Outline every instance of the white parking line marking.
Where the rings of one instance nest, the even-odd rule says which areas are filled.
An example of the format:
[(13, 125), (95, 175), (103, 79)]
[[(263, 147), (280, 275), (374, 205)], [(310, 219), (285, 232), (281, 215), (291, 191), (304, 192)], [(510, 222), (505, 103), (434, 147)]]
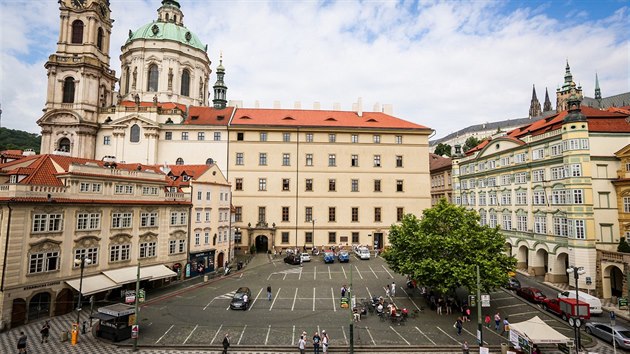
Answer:
[(449, 334), (440, 328), (441, 327), (436, 326), (436, 328), (440, 330), (443, 333), (456, 342), (456, 343), (461, 344), (461, 342), (460, 342)]
[(285, 272), (283, 278), (283, 280), (285, 280), (288, 273)]
[(296, 288), (294, 297), (292, 306), (291, 311), (295, 310), (294, 309), (295, 304), (297, 296), (298, 290), (298, 288)]
[(292, 344), (295, 343), (295, 325), (293, 325), (292, 336), (292, 340), (290, 344), (290, 345), (294, 345)]
[[(464, 328), (463, 329), (464, 331), (472, 336), (476, 338), (476, 335), (472, 333)], [(485, 341), (484, 339), (484, 344), (489, 344)]]
[(271, 276), (276, 273), (273, 273), (269, 274), (269, 275), (267, 279), (268, 280), (270, 280)]
[(348, 279), (346, 274), (345, 269), (344, 267), (341, 267), (342, 270), (344, 274), (344, 276), (347, 280)]
[(316, 280), (316, 273), (317, 275), (316, 265), (314, 268), (314, 280)]
[(270, 332), (271, 326), (270, 324), (268, 327), (268, 329), (265, 341), (265, 345), (267, 345)]
[(243, 331), (242, 331), (238, 341), (237, 344), (238, 345), (240, 345), (240, 343), (247, 327), (247, 325), (245, 325)]
[(211, 346), (212, 344), (213, 343), (220, 332), (222, 328), (223, 325), (221, 324), (219, 328), (215, 334), (210, 344)]
[(517, 313), (513, 314), (509, 314), (510, 317), (516, 316), (520, 316), (527, 315), (534, 313), (540, 313), (537, 311), (528, 311), (530, 312)]
[(527, 306), (527, 304), (525, 303), (518, 303), (520, 304), (508, 305), (497, 307), (497, 309), (509, 308), (512, 307)]
[(332, 279), (331, 275), (330, 266), (328, 267), (329, 279)]
[(387, 270), (383, 264), (382, 267), (388, 274), (391, 278), (393, 278), (392, 274), (388, 271), (390, 270)]
[(345, 331), (345, 326), (341, 326), (342, 332), (344, 337), (344, 341), (347, 346), (348, 344), (348, 342), (347, 337)]
[(376, 278), (377, 280), (378, 278), (378, 277), (376, 273), (372, 268), (373, 267), (369, 266), (370, 269)]
[(314, 286), (313, 291), (313, 311), (315, 311), (315, 301), (316, 293), (316, 289)]
[(213, 298), (203, 309), (204, 312), (210, 305), (214, 300)]
[(335, 312), (337, 311), (336, 306), (334, 295), (334, 291), (332, 287), (331, 288), (331, 294), (332, 298), (333, 308)]
[(498, 298), (492, 297), (492, 300), (502, 300), (513, 299), (513, 297), (496, 297)]
[(269, 309), (269, 311), (271, 311), (275, 303), (275, 302), (280, 295), (281, 289), (282, 288), (278, 288), (278, 290), (275, 297), (274, 298), (271, 305)]
[(363, 277), (361, 273), (358, 268), (358, 266), (357, 268), (355, 264), (355, 268), (361, 279), (363, 279)]
[(405, 293), (408, 298), (416, 308), (419, 312), (420, 310), (420, 309), (410, 296), (405, 290), (404, 288), (400, 287), (403, 292)]
[(253, 307), (255, 303), (258, 299), (263, 289), (264, 288), (261, 288), (258, 293), (256, 297), (247, 310), (250, 311)]
[(365, 327), (365, 328), (367, 332), (370, 337), (373, 344), (374, 345), (376, 345), (376, 343), (372, 335), (371, 336), (371, 332), (370, 332), (368, 327)]
[(436, 345), (436, 343), (429, 337), (425, 334), (417, 327), (414, 328), (419, 332), (434, 345)]
[(242, 273), (239, 275), (239, 279), (242, 278), (244, 273)]
[(187, 344), (186, 343), (198, 327), (198, 325), (196, 325), (184, 341), (183, 344)]
[(391, 330), (395, 332), (398, 336), (406, 342), (409, 347), (410, 345), (410, 343), (398, 332), (390, 325), (391, 326), (389, 326)]
[(298, 280), (301, 280), (302, 272), (303, 272), (303, 268), (300, 268), (300, 270)]
[(155, 344), (159, 343), (168, 332), (175, 326), (173, 325), (171, 325), (167, 331), (155, 342)]

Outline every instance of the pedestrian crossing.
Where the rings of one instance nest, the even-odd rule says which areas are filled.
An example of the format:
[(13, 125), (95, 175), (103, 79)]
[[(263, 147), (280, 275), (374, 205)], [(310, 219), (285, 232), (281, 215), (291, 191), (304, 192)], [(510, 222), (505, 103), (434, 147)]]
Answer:
[(215, 297), (214, 299), (224, 299), (231, 300), (234, 296), (236, 292), (236, 290), (235, 290), (228, 293), (221, 295)]

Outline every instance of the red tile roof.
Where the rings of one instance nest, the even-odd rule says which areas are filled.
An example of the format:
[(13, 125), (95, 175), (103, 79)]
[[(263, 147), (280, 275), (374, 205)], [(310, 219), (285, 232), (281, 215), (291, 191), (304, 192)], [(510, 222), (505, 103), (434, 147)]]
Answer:
[(452, 159), (448, 157), (443, 157), (439, 155), (432, 153), (431, 152), (429, 157), (430, 171), (434, 171), (447, 167), (452, 166)]
[[(158, 101), (157, 106), (162, 109), (171, 109), (178, 108), (184, 112), (186, 112), (186, 106), (182, 104), (170, 102), (159, 102)], [(135, 107), (136, 105), (134, 101), (121, 101), (120, 105), (126, 107)], [(154, 106), (154, 102), (140, 102), (140, 106), (143, 107), (150, 107)]]
[[(55, 197), (52, 202), (62, 204), (67, 203), (74, 204), (78, 203), (93, 204), (113, 204), (118, 205), (122, 204), (129, 205), (190, 205), (191, 201), (183, 200), (179, 201), (173, 200), (164, 201), (148, 200), (120, 199), (113, 200), (101, 199), (81, 199), (59, 198)], [(0, 201), (6, 201), (28, 203), (42, 203), (40, 202), (50, 203), (49, 199), (45, 197), (14, 197), (10, 198), (4, 197), (0, 197)]]
[(222, 109), (216, 109), (212, 107), (201, 107), (191, 106), (189, 112), (188, 117), (183, 124), (192, 125), (223, 125), (227, 126), (232, 115), (235, 109), (234, 107), (229, 107)]

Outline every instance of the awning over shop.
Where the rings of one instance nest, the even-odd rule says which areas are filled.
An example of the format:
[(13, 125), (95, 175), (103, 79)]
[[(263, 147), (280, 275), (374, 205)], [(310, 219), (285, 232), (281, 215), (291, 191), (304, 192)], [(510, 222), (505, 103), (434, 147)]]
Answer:
[(164, 265), (152, 265), (154, 266), (142, 267), (141, 270), (141, 277), (150, 277), (150, 280), (157, 280), (177, 276), (177, 273), (173, 271)]
[[(113, 270), (103, 271), (104, 276), (105, 275), (115, 282), (121, 285), (129, 283), (136, 282), (137, 276), (137, 266), (133, 266), (129, 267), (121, 268)], [(141, 272), (140, 276), (140, 280), (146, 280), (152, 277)]]
[[(96, 275), (83, 277), (83, 281), (81, 291), (83, 295), (89, 295), (97, 293), (103, 291), (111, 289), (117, 288), (121, 285), (113, 281), (108, 277), (102, 274)], [(66, 281), (67, 284), (73, 288), (78, 291), (80, 284), (80, 279), (75, 279)]]
[(537, 316), (536, 316), (526, 321), (510, 324), (510, 341), (515, 344), (515, 338), (517, 339), (516, 335), (526, 338), (533, 344), (557, 344), (570, 342), (571, 339), (563, 335), (547, 324)]

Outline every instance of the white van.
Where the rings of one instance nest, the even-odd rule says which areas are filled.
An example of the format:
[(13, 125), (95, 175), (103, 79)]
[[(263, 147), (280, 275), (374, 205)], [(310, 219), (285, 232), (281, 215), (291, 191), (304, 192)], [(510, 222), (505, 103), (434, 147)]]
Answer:
[[(595, 296), (585, 293), (581, 291), (578, 291), (578, 299), (589, 304), (590, 308), (590, 315), (600, 315), (603, 313), (601, 300)], [(575, 299), (575, 290), (569, 290), (571, 291), (566, 291), (558, 293), (558, 298), (570, 298)]]
[(362, 247), (363, 248), (359, 248), (357, 254), (361, 260), (369, 260), (370, 258), (370, 252), (368, 248)]

